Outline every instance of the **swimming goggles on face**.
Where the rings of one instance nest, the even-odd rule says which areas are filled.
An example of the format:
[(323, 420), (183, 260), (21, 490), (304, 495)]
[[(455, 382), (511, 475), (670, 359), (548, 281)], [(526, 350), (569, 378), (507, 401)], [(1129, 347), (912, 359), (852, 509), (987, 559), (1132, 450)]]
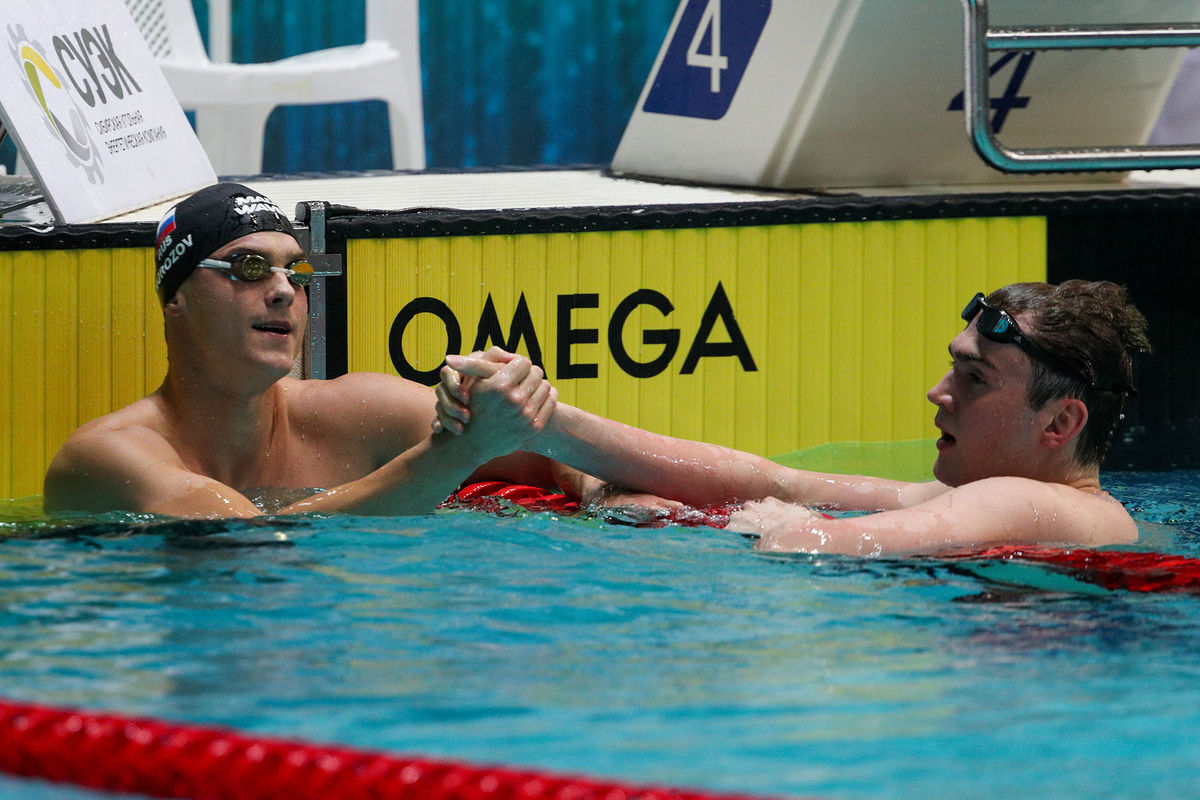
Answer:
[(269, 276), (273, 272), (280, 272), (285, 274), (290, 282), (301, 287), (308, 286), (315, 277), (331, 276), (341, 274), (337, 272), (316, 271), (311, 262), (305, 259), (294, 261), (286, 267), (274, 267), (264, 256), (254, 253), (247, 254), (234, 254), (227, 256), (227, 260), (203, 259), (198, 263), (199, 267), (228, 271), (234, 279), (246, 282), (258, 281)]
[(961, 318), (969, 323), (978, 314), (976, 329), (983, 336), (993, 342), (1014, 344), (1033, 359), (1039, 361), (1059, 373), (1088, 385), (1094, 383), (1079, 371), (1043, 349), (1023, 334), (1013, 317), (1004, 310), (987, 304), (984, 293), (978, 292), (962, 311)]

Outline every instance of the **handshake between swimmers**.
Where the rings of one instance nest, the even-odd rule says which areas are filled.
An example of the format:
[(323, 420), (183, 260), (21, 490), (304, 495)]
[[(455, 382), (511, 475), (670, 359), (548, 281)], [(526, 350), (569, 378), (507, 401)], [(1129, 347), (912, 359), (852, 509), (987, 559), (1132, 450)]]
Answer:
[[(1018, 283), (971, 299), (961, 313), (966, 325), (950, 344), (952, 368), (928, 393), (940, 433), (931, 482), (918, 483), (790, 469), (761, 456), (643, 431), (558, 402), (556, 391), (530, 359), (498, 351), (449, 357), (435, 389), (383, 373), (351, 373), (328, 381), (291, 378), (308, 320), (307, 286), (315, 274), (287, 218), (271, 200), (238, 183), (220, 183), (198, 191), (169, 210), (157, 229), (154, 279), (163, 314), (169, 366), (159, 388), (145, 398), (82, 425), (65, 442), (46, 471), (44, 501), (46, 511), (100, 513), (116, 510), (186, 517), (247, 517), (263, 514), (262, 497), (283, 496), (273, 513), (419, 514), (429, 512), (465, 481), (501, 480), (559, 490), (586, 502), (708, 505), (745, 504), (730, 520), (730, 529), (759, 535), (759, 549), (867, 555), (934, 552), (1003, 544), (1103, 545), (1134, 541), (1139, 529), (1121, 504), (1101, 489), (1099, 471), (1126, 394), (1132, 392), (1132, 354), (1147, 350), (1146, 323), (1121, 287), (1106, 282)], [(880, 512), (829, 520), (812, 508)]]

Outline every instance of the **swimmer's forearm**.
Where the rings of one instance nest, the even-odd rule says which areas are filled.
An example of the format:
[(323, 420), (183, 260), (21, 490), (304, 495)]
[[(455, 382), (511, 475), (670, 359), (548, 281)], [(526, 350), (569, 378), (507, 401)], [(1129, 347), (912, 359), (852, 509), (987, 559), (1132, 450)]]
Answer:
[(364, 477), (330, 489), (288, 506), (279, 513), (346, 513), (381, 516), (426, 514), (432, 511), (469, 477), (482, 458), (462, 437), (438, 435), (428, 437)]
[(529, 448), (608, 482), (673, 500), (697, 506), (737, 502), (768, 496), (787, 496), (790, 470), (767, 459), (720, 446), (675, 438), (642, 430), (560, 403), (545, 429), (529, 441)]

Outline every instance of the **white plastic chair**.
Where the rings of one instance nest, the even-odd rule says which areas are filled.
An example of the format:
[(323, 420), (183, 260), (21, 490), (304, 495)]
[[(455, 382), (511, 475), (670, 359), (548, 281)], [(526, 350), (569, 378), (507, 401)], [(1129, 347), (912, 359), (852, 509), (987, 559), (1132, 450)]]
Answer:
[(219, 175), (256, 174), (262, 170), (262, 146), (267, 117), (279, 105), (330, 103), (377, 99), (387, 102), (394, 169), (422, 169), (425, 164), (422, 96), (419, 49), (418, 0), (366, 0), (366, 41), (362, 44), (316, 51), (273, 62), (253, 64), (214, 63), (205, 52), (190, 0), (123, 0), (183, 108), (196, 111), (197, 133)]

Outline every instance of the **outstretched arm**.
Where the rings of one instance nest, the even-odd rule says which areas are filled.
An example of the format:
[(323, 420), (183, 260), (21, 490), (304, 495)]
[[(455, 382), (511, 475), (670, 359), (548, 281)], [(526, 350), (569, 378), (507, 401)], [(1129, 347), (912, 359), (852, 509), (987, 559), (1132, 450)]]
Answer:
[[(827, 474), (787, 468), (766, 458), (724, 447), (652, 433), (560, 403), (544, 429), (526, 443), (526, 447), (605, 481), (642, 492), (697, 506), (732, 503), (768, 497), (823, 507), (870, 510), (899, 508), (921, 502), (946, 488), (938, 483), (915, 484), (870, 477)], [(508, 354), (494, 349), (485, 354), (449, 357), (438, 389), (440, 425), (450, 432), (469, 430), (473, 416), (472, 383), (491, 374)]]
[(898, 555), (970, 550), (997, 544), (1089, 545), (1094, 546), (1132, 542), (1138, 537), (1137, 526), (1119, 503), (1106, 496), (1087, 496), (1072, 487), (1022, 478), (1000, 477), (977, 481), (948, 491), (912, 507), (863, 516), (830, 519), (778, 502), (751, 503), (731, 517), (727, 529), (762, 535), (755, 549), (772, 552), (834, 553), (859, 556)]

